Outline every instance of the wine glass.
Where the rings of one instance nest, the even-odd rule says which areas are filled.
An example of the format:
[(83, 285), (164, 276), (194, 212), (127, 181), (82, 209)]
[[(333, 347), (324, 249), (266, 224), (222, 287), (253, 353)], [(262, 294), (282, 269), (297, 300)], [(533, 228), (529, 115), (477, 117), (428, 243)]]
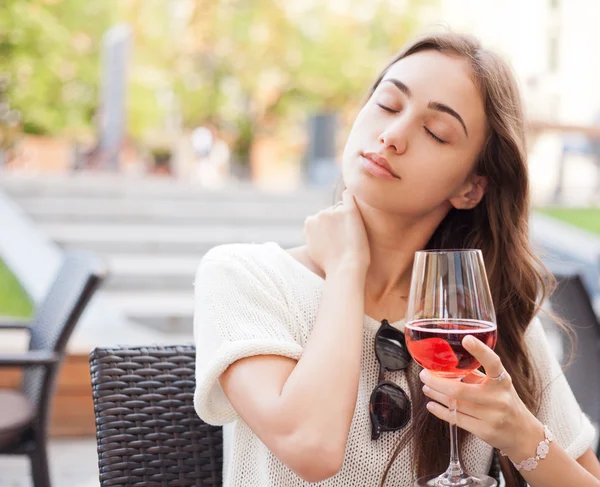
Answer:
[[(470, 334), (491, 348), (495, 347), (497, 336), (496, 318), (482, 255), (480, 250), (433, 250), (416, 252), (413, 268), (405, 329), (406, 344), (414, 360), (423, 367), (438, 376), (460, 380), (481, 365), (462, 345), (462, 339)], [(449, 406), (450, 414), (450, 433), (451, 449), (449, 466), (445, 473), (419, 478), (414, 487), (494, 487), (498, 484), (493, 478), (483, 475), (472, 476), (465, 472), (460, 462), (457, 440), (456, 411), (456, 400), (451, 398)]]

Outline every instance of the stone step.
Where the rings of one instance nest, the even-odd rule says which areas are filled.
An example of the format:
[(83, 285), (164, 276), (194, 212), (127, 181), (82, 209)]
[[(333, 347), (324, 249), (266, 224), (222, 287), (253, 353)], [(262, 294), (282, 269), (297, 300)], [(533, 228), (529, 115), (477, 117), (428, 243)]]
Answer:
[(112, 274), (108, 277), (104, 286), (107, 289), (112, 291), (121, 290), (127, 291), (132, 289), (145, 290), (182, 290), (189, 289), (193, 283), (194, 273), (193, 271), (183, 275), (160, 274), (149, 276), (130, 274)]
[(120, 308), (130, 320), (153, 328), (164, 333), (191, 334), (193, 325), (194, 299), (194, 291), (192, 286), (186, 291), (149, 291), (145, 290), (117, 291), (106, 290), (104, 293), (109, 301)]
[(188, 255), (184, 254), (179, 256), (169, 255), (143, 254), (111, 254), (106, 257), (107, 264), (110, 270), (110, 275), (105, 284), (105, 289), (114, 290), (128, 290), (133, 289), (142, 290), (188, 290), (192, 287), (195, 273), (202, 255)]
[[(191, 242), (169, 242), (165, 243), (147, 242), (98, 242), (92, 241), (66, 242), (57, 241), (60, 247), (66, 249), (80, 249), (97, 253), (106, 256), (115, 253), (153, 253), (157, 255), (184, 255), (196, 253), (200, 256), (203, 255), (216, 244), (209, 243), (207, 244)], [(216, 245), (230, 243), (224, 241)], [(300, 244), (289, 245), (288, 246), (291, 247), (296, 246)]]
[(79, 197), (64, 198), (54, 197), (27, 197), (15, 198), (18, 203), (35, 221), (51, 223), (78, 223), (107, 222), (137, 224), (159, 223), (164, 224), (196, 224), (221, 223), (225, 222), (238, 225), (248, 225), (266, 223), (273, 225), (286, 224), (302, 224), (306, 217), (316, 213), (327, 205), (319, 201), (251, 201), (184, 201), (150, 198), (125, 200), (101, 198), (96, 196), (87, 198)]
[(201, 255), (213, 246), (225, 243), (246, 243), (274, 241), (287, 248), (299, 245), (302, 241), (302, 225), (282, 225), (270, 226), (265, 224), (246, 226), (227, 224), (219, 224), (187, 226), (130, 224), (125, 225), (106, 223), (86, 224), (64, 223), (39, 223), (39, 228), (51, 239), (64, 247), (77, 247), (104, 253), (184, 253)]
[(294, 201), (321, 200), (330, 201), (335, 188), (313, 188), (301, 185), (293, 190), (285, 189), (280, 191), (275, 188), (261, 189), (248, 182), (231, 182), (224, 188), (208, 189), (192, 182), (175, 180), (170, 178), (149, 176), (139, 177), (125, 177), (121, 174), (99, 173), (89, 174), (72, 174), (68, 176), (52, 175), (44, 175), (44, 177), (20, 175), (0, 171), (0, 187), (17, 199), (21, 197), (43, 197), (47, 196), (65, 198), (76, 196), (86, 197), (97, 196), (109, 198), (119, 198), (134, 199), (146, 197), (165, 198), (181, 200), (207, 200), (237, 201), (251, 199), (255, 201), (271, 201), (275, 200)]
[(171, 275), (187, 275), (190, 271), (194, 273), (200, 261), (202, 256), (192, 255), (165, 256), (150, 254), (111, 254), (105, 259), (112, 273), (125, 274), (130, 273), (138, 275), (151, 276), (158, 274)]

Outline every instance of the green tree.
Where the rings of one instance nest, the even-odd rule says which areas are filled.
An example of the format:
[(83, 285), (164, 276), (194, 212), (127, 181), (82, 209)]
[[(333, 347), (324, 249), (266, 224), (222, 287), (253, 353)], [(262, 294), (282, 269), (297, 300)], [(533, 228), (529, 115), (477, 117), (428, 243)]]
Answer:
[(345, 11), (335, 11), (325, 2), (313, 2), (312, 6), (292, 9), (293, 3), (274, 0), (231, 0), (227, 1), (200, 0), (192, 2), (186, 26), (178, 30), (175, 41), (177, 56), (171, 60), (171, 71), (177, 74), (173, 85), (181, 101), (184, 124), (192, 126), (209, 120), (235, 133), (234, 151), (242, 159), (246, 159), (256, 133), (277, 133), (285, 124), (301, 124), (307, 112), (328, 111), (343, 111), (360, 101), (374, 75), (416, 30), (421, 9), (434, 2), (408, 0), (398, 7), (398, 2), (389, 0), (352, 1)]
[(31, 133), (57, 133), (66, 131), (77, 132), (84, 128), (89, 128), (97, 102), (99, 79), (99, 52), (101, 35), (113, 20), (113, 1), (47, 0), (2, 0), (0, 8), (0, 73), (9, 74), (11, 81), (8, 96), (12, 106), (21, 112), (24, 130)]
[(116, 22), (128, 22), (134, 34), (134, 48), (128, 73), (129, 79), (127, 106), (129, 131), (136, 138), (143, 138), (152, 130), (160, 132), (169, 111), (180, 113), (183, 127), (191, 127), (207, 123), (214, 124), (230, 135), (234, 152), (241, 161), (246, 160), (257, 135), (284, 135), (303, 126), (307, 113), (325, 111), (344, 112), (358, 104), (364, 95), (373, 76), (419, 26), (418, 16), (435, 0), (340, 0), (334, 4), (312, 0), (0, 0), (0, 72), (9, 73), (11, 80), (8, 98), (12, 107), (21, 111), (25, 131), (48, 134), (90, 130), (98, 99), (101, 39), (106, 29)]

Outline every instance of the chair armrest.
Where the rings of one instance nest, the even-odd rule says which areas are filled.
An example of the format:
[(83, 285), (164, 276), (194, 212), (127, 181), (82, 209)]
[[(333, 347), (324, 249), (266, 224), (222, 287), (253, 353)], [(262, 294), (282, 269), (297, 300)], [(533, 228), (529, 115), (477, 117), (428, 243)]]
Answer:
[(56, 363), (58, 360), (58, 356), (55, 352), (42, 350), (35, 350), (22, 353), (10, 354), (0, 354), (0, 367), (38, 366), (39, 365), (50, 365)]
[(29, 329), (31, 325), (31, 319), (27, 318), (16, 317), (6, 316), (0, 316), (0, 330), (15, 329)]

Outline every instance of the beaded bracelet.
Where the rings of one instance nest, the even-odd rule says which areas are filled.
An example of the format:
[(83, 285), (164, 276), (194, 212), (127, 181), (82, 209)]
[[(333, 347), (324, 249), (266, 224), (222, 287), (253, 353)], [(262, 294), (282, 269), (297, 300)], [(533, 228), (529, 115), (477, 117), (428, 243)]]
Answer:
[[(553, 440), (553, 436), (549, 429), (547, 425), (544, 425), (544, 433), (545, 439), (539, 443), (536, 452), (536, 458), (531, 457), (523, 461), (518, 464), (511, 460), (518, 472), (522, 469), (526, 471), (531, 471), (538, 467), (538, 463), (541, 459), (545, 459), (549, 451), (549, 445)], [(501, 451), (499, 452), (504, 456), (508, 456)]]

